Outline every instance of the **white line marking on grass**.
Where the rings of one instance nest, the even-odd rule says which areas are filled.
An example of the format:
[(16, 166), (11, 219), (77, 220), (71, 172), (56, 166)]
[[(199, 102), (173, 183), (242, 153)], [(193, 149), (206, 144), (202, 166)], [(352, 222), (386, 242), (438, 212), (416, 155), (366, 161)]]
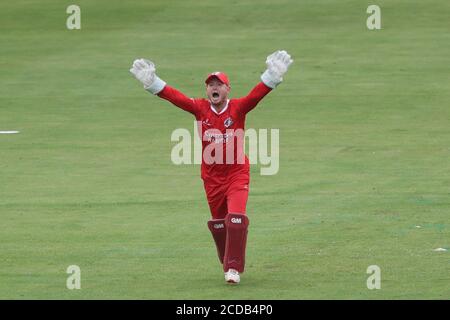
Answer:
[(0, 131), (0, 134), (15, 134), (19, 133), (19, 131)]
[(437, 248), (432, 251), (439, 252), (445, 252), (448, 250), (444, 248)]

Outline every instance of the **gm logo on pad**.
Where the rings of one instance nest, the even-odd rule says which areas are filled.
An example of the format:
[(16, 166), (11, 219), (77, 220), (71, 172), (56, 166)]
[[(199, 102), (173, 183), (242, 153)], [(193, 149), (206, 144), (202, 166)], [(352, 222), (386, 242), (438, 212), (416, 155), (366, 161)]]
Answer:
[(233, 218), (232, 217), (231, 222), (237, 224), (241, 224), (242, 222), (242, 218)]
[(214, 224), (214, 228), (216, 229), (220, 229), (224, 228), (224, 224), (222, 223), (220, 224)]

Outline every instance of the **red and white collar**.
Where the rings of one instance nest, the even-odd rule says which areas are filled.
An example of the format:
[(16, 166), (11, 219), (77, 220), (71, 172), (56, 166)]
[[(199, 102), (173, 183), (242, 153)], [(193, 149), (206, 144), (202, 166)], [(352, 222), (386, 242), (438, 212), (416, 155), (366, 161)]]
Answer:
[(226, 111), (228, 107), (229, 101), (229, 100), (228, 98), (225, 106), (220, 112), (217, 112), (213, 106), (212, 105), (211, 103), (210, 106), (210, 107), (212, 111), (218, 115), (220, 115)]

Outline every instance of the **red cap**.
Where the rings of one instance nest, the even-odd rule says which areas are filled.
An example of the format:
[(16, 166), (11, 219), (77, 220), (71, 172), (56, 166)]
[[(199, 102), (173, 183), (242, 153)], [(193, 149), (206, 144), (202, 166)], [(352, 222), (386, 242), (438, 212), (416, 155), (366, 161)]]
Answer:
[(229, 84), (229, 80), (226, 74), (222, 72), (214, 72), (209, 74), (205, 81), (206, 85), (212, 78), (216, 78), (220, 81), (228, 86), (230, 86)]

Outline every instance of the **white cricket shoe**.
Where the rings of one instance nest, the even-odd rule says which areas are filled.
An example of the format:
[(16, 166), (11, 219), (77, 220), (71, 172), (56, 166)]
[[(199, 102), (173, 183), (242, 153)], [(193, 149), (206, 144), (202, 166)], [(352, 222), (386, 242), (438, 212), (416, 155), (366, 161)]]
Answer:
[(225, 281), (231, 284), (237, 284), (240, 282), (240, 278), (239, 273), (237, 270), (233, 269), (229, 269), (226, 273), (225, 271)]

